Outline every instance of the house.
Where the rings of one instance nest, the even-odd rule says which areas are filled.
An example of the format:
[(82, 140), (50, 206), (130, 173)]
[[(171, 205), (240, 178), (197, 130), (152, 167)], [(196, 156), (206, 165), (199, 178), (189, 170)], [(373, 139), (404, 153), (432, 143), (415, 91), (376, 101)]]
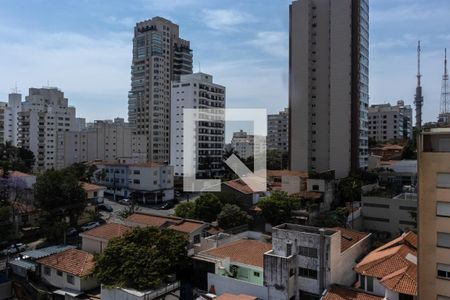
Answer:
[(104, 198), (104, 193), (107, 187), (85, 182), (81, 182), (81, 186), (86, 193), (89, 203), (94, 204), (102, 203)]
[(321, 299), (322, 300), (383, 300), (386, 298), (363, 292), (353, 288), (345, 287), (337, 285), (333, 285), (325, 291)]
[(132, 230), (132, 228), (128, 226), (122, 224), (114, 223), (108, 223), (92, 229), (81, 233), (79, 235), (82, 239), (82, 250), (87, 252), (94, 253), (102, 253), (111, 239), (119, 237)]
[(146, 203), (162, 201), (168, 201), (174, 199), (174, 174), (172, 166), (150, 162), (142, 163), (138, 163), (119, 158), (117, 161), (106, 161), (94, 162), (98, 169), (95, 173), (94, 177), (97, 183), (107, 187), (106, 193), (108, 193), (127, 198), (133, 195), (139, 201)]
[(180, 284), (179, 280), (174, 282), (168, 283), (156, 288), (148, 290), (141, 291), (130, 288), (116, 287), (111, 287), (103, 285), (101, 287), (101, 300), (144, 300), (163, 299), (167, 296), (175, 294), (180, 288)]
[(239, 295), (229, 293), (225, 293), (213, 299), (218, 300), (256, 300), (259, 298), (256, 298), (256, 297), (244, 294), (237, 294)]
[(154, 214), (142, 213), (134, 213), (128, 217), (125, 221), (125, 225), (132, 227), (149, 227), (156, 227), (162, 229), (171, 229), (188, 235), (188, 238), (191, 245), (195, 245), (200, 243), (200, 239), (206, 230), (211, 226), (207, 223), (200, 221), (169, 216), (163, 216)]
[(36, 182), (36, 176), (31, 174), (25, 173), (18, 171), (10, 171), (8, 175), (10, 178), (19, 179), (25, 183), (25, 188), (28, 189), (32, 189), (33, 186)]
[(414, 232), (410, 231), (403, 234), (399, 237), (372, 251), (357, 264), (354, 269), (358, 274), (358, 279), (357, 286), (362, 290), (388, 299), (397, 300), (413, 300), (417, 299), (417, 236)]
[(231, 181), (222, 182), (221, 190), (224, 192), (228, 192), (234, 194), (241, 204), (242, 207), (247, 210), (253, 206), (259, 201), (261, 197), (268, 195), (264, 192), (254, 192), (245, 182), (240, 179), (230, 180)]
[(293, 224), (283, 224), (273, 228), (272, 239), (272, 249), (264, 254), (264, 283), (268, 290), (270, 300), (294, 299), (319, 299), (324, 290), (332, 284), (350, 285), (357, 281), (353, 269), (358, 259), (367, 252), (370, 246), (370, 234), (342, 228), (331, 228), (327, 229)]
[(404, 147), (405, 146), (397, 145), (393, 145), (387, 144), (389, 145), (385, 145), (378, 147), (374, 147), (369, 149), (370, 153), (374, 155), (381, 156), (383, 161), (384, 160), (401, 159), (402, 154)]
[(306, 183), (308, 176), (308, 172), (303, 172), (287, 170), (267, 170), (267, 179), (268, 189), (274, 191), (274, 190), (287, 192), (289, 195), (301, 192), (306, 190)]
[(218, 295), (226, 293), (243, 294), (250, 294), (255, 296), (259, 299), (268, 300), (268, 291), (264, 284), (264, 272), (263, 268), (264, 264), (264, 253), (272, 249), (272, 244), (258, 240), (246, 239), (240, 239), (217, 247), (200, 252), (194, 256), (194, 273), (198, 276), (202, 275), (206, 280), (200, 288), (205, 289)]
[(48, 256), (37, 261), (41, 266), (41, 277), (42, 281), (54, 287), (58, 288), (53, 294), (76, 296), (83, 294), (86, 291), (91, 290), (99, 286), (97, 279), (93, 276), (94, 262), (94, 255), (85, 251), (74, 249), (70, 249)]

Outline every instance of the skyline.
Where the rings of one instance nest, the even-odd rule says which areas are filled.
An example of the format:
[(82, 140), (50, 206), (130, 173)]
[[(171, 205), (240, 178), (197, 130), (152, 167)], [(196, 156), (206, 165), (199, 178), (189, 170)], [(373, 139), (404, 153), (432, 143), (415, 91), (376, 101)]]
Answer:
[[(227, 107), (244, 107), (267, 108), (268, 113), (275, 113), (288, 105), (288, 17), (290, 0), (268, 1), (251, 0), (246, 2), (189, 0), (164, 2), (151, 0), (137, 0), (125, 5), (119, 1), (72, 1), (58, 2), (39, 0), (27, 1), (21, 0), (12, 2), (0, 1), (0, 50), (3, 54), (0, 63), (5, 68), (0, 77), (0, 100), (4, 101), (16, 82), (22, 94), (26, 97), (29, 87), (39, 87), (47, 85), (56, 86), (64, 92), (70, 104), (77, 107), (77, 117), (85, 117), (88, 121), (118, 117), (127, 118), (128, 93), (131, 80), (130, 71), (133, 27), (135, 23), (159, 15), (179, 24), (181, 36), (191, 41), (194, 58), (194, 72), (198, 71), (200, 62), (202, 72), (212, 74), (217, 82), (227, 87)], [(393, 103), (402, 98), (408, 104), (413, 104), (416, 81), (416, 44), (418, 39), (423, 40), (422, 67), (424, 98), (423, 121), (436, 121), (439, 107), (444, 48), (450, 45), (450, 34), (444, 31), (450, 24), (446, 17), (450, 12), (450, 2), (443, 0), (421, 1), (388, 0), (372, 0), (370, 4), (370, 104)], [(27, 4), (27, 11), (21, 8)], [(74, 12), (68, 16), (67, 11)]]

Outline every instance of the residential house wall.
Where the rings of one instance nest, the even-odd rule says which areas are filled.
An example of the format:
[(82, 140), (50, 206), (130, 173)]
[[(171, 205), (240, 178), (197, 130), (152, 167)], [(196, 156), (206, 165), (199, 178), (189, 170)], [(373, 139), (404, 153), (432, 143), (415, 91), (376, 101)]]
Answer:
[[(44, 266), (41, 266), (41, 279), (53, 286), (60, 288), (66, 289), (70, 289), (78, 291), (84, 291), (92, 289), (98, 286), (98, 282), (96, 278), (90, 276), (82, 278), (69, 274), (65, 272), (61, 272), (56, 269)], [(73, 278), (73, 283), (70, 283), (70, 278)]]
[(217, 296), (224, 293), (245, 294), (250, 294), (263, 300), (269, 300), (268, 289), (262, 285), (252, 284), (248, 282), (243, 281), (232, 278), (226, 277), (216, 274), (208, 273), (208, 285), (210, 286), (214, 285)]

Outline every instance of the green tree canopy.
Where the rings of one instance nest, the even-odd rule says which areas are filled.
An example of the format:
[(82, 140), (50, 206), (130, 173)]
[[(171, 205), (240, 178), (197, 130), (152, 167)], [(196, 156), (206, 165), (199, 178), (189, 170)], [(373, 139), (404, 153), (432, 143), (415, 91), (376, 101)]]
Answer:
[(239, 226), (249, 224), (250, 218), (248, 214), (242, 210), (237, 205), (225, 204), (220, 212), (217, 217), (218, 224), (220, 228), (224, 229), (228, 229), (233, 228)]
[(92, 179), (97, 168), (95, 165), (88, 165), (84, 163), (75, 163), (64, 169), (66, 172), (70, 173), (74, 176), (80, 181), (87, 182), (91, 182)]
[(349, 214), (348, 210), (344, 207), (339, 207), (335, 210), (326, 212), (315, 219), (315, 226), (322, 227), (346, 227), (346, 223), (348, 214)]
[(145, 290), (157, 287), (162, 284), (164, 279), (170, 274), (176, 274), (180, 276), (185, 270), (189, 268), (189, 258), (187, 254), (188, 240), (186, 235), (171, 230), (165, 229), (161, 230), (156, 228), (149, 227), (147, 228), (137, 228), (121, 237), (111, 240), (103, 253), (97, 258), (94, 272), (99, 280), (101, 282), (108, 286), (124, 287)]
[(195, 218), (206, 222), (210, 222), (215, 221), (222, 208), (222, 204), (217, 196), (211, 193), (206, 193), (200, 195), (198, 199), (195, 200), (195, 205), (194, 212)]
[(341, 197), (341, 201), (345, 203), (346, 202), (360, 201), (361, 197), (361, 188), (362, 184), (361, 180), (357, 177), (349, 176), (351, 177), (347, 177), (340, 180), (338, 186), (338, 190)]
[(175, 215), (179, 217), (184, 218), (194, 219), (196, 218), (195, 211), (195, 203), (191, 201), (192, 202), (183, 202), (179, 204), (175, 207)]
[(301, 201), (299, 198), (288, 196), (287, 192), (275, 191), (269, 196), (262, 198), (256, 205), (262, 210), (262, 214), (268, 223), (269, 222), (273, 227), (287, 221), (292, 217), (292, 211), (300, 208)]
[(0, 145), (0, 167), (5, 175), (11, 170), (19, 171), (28, 173), (32, 171), (34, 165), (35, 159), (33, 152), (27, 149), (13, 146), (9, 141), (5, 143)]

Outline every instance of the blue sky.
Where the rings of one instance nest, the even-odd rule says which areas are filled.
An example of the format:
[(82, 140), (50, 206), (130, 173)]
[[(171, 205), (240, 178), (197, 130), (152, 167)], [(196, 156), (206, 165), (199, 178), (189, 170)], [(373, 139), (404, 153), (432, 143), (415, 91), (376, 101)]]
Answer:
[[(182, 37), (191, 41), (194, 57), (195, 72), (201, 64), (201, 70), (214, 75), (215, 81), (227, 87), (227, 107), (264, 107), (270, 112), (275, 112), (287, 106), (288, 76), (288, 6), (291, 0), (49, 0), (0, 0), (0, 100), (5, 100), (16, 81), (23, 94), (27, 94), (28, 87), (38, 87), (46, 85), (57, 86), (65, 92), (71, 104), (77, 106), (77, 115), (91, 120), (127, 116), (127, 94), (130, 84), (131, 42), (134, 23), (158, 15), (166, 17), (179, 24)], [(423, 45), (423, 81), (425, 101), (424, 120), (435, 120), (438, 113), (442, 71), (443, 49), (450, 46), (450, 0), (371, 0), (370, 98), (372, 104), (402, 99), (412, 104), (415, 86), (416, 60), (415, 53), (417, 40), (421, 38)]]

